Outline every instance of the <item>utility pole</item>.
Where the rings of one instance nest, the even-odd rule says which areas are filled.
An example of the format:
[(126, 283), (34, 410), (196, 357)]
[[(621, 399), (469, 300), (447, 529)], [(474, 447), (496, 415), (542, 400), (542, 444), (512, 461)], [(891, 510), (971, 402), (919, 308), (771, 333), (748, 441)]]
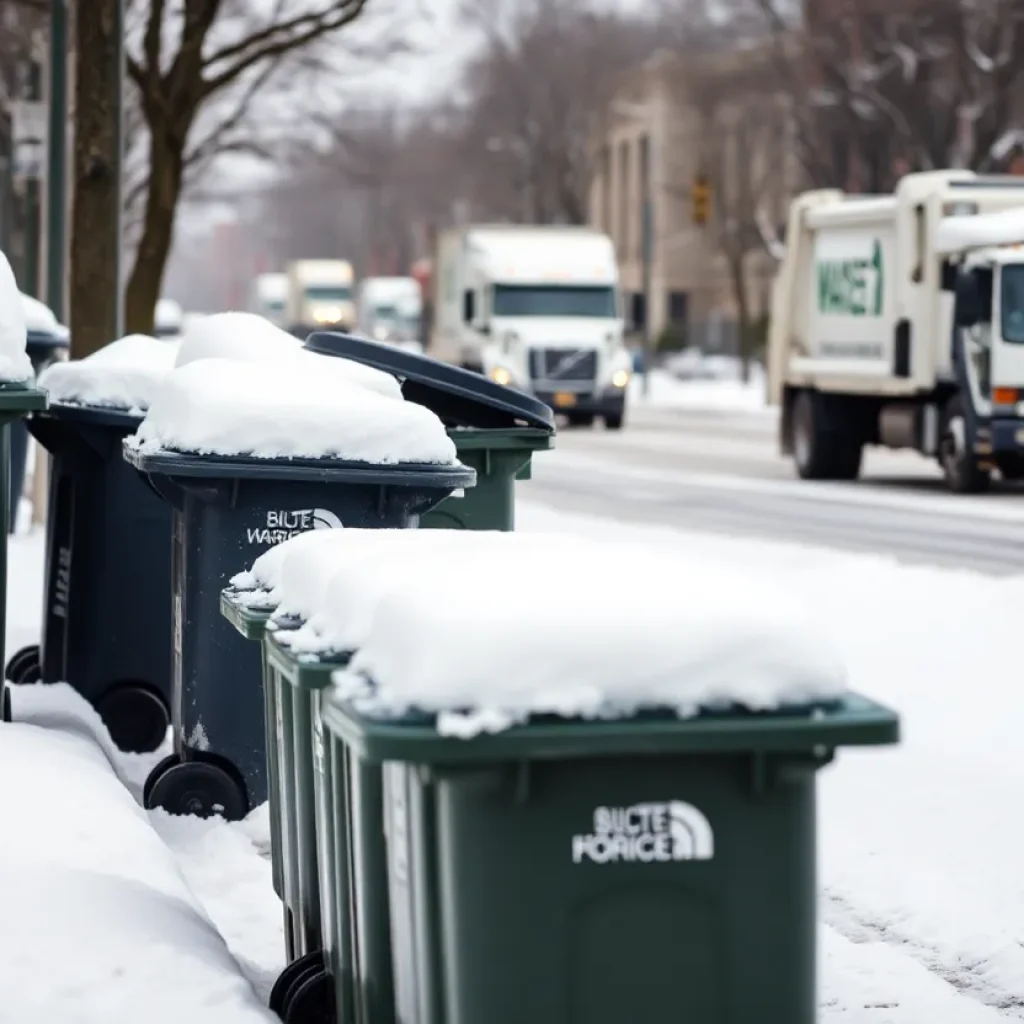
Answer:
[(46, 301), (61, 323), (65, 318), (66, 270), (67, 156), (67, 32), (68, 0), (51, 0), (48, 76), (48, 131), (46, 197)]
[(122, 226), (122, 130), (124, 62), (122, 0), (92, 0), (79, 6), (74, 22), (75, 77), (74, 106), (74, 195), (71, 230), (70, 267), (70, 324), (73, 354), (77, 359), (90, 354), (123, 334), (123, 292), (121, 276)]
[(44, 69), (41, 57), (42, 38), (34, 35), (28, 56), (23, 66), (20, 98), (12, 104), (12, 169), (16, 199), (21, 199), (21, 236), (17, 245), (13, 245), (13, 263), (21, 291), (36, 298), (40, 297), (40, 260), (42, 155), (45, 147), (45, 113), (42, 101)]

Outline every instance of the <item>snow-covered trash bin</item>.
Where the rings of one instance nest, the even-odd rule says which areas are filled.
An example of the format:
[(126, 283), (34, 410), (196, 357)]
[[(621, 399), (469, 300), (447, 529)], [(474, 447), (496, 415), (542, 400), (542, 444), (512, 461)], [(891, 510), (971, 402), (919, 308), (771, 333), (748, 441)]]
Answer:
[(134, 752), (154, 751), (164, 742), (170, 721), (171, 647), (171, 509), (122, 458), (122, 441), (137, 430), (163, 379), (173, 369), (178, 343), (132, 334), (107, 345), (85, 359), (53, 363), (39, 377), (51, 400), (48, 408), (30, 419), (28, 429), (50, 455), (49, 504), (46, 526), (46, 578), (41, 643), (20, 649), (9, 661), (4, 674), (13, 683), (67, 682), (97, 709), (119, 749)]
[[(55, 361), (66, 356), (69, 346), (69, 332), (66, 326), (60, 323), (51, 309), (37, 299), (22, 293), (21, 300), (27, 328), (26, 351), (36, 378)], [(28, 448), (29, 433), (23, 422), (17, 421), (11, 425), (11, 478), (9, 532), (15, 533), (18, 505), (24, 489)]]
[[(6, 621), (7, 539), (11, 531), (13, 506), (11, 481), (12, 467), (12, 425), (30, 412), (46, 408), (46, 393), (35, 385), (32, 364), (27, 353), (27, 329), (24, 304), (7, 257), (0, 250), (0, 530), (2, 537), (0, 544), (0, 626)], [(0, 679), (0, 718), (9, 716), (10, 702), (6, 692), (6, 682)], [(0, 634), (0, 664), (4, 663), (4, 639)]]
[[(460, 559), (443, 550), (400, 559), (366, 558), (333, 575), (326, 589), (311, 573), (307, 592), (319, 607), (292, 639), (295, 658), (309, 658), (316, 648), (353, 651), (322, 696), (312, 730), (323, 739), (323, 822), (332, 824), (322, 885), (328, 970), (322, 989), (344, 1021), (353, 1000), (394, 1001), (381, 1018), (425, 1020), (432, 1006), (445, 1006), (445, 1024), (560, 1024), (579, 1019), (594, 1024), (679, 1017), (712, 1024), (755, 1019), (811, 1024), (815, 1018), (815, 779), (840, 746), (896, 743), (899, 723), (892, 711), (848, 691), (844, 668), (821, 626), (786, 591), (769, 588), (715, 561), (674, 563), (659, 551), (565, 543), (558, 551), (559, 587), (546, 586), (552, 551), (516, 547), (517, 535), (506, 535), (505, 543)], [(606, 569), (618, 565), (617, 591), (628, 599), (608, 600)], [(358, 945), (353, 953), (344, 920), (332, 928), (330, 915), (347, 915)]]
[[(289, 962), (297, 961), (288, 976), (300, 970), (323, 945), (315, 812), (316, 790), (312, 726), (320, 693), (330, 681), (331, 672), (347, 660), (348, 651), (320, 637), (312, 617), (334, 576), (346, 572), (352, 563), (387, 556), (387, 571), (403, 572), (404, 560), (426, 551), (449, 551), (458, 559), (475, 551), (485, 558), (490, 548), (508, 534), (491, 531), (472, 532), (347, 529), (343, 531), (312, 531), (293, 537), (258, 557), (249, 569), (233, 577), (221, 597), (221, 612), (247, 639), (262, 640), (268, 628), (273, 634), (264, 647), (264, 697), (268, 739), (267, 756), (273, 874), (275, 888), (285, 907), (286, 950)], [(553, 552), (574, 539), (530, 533), (518, 541), (516, 550), (554, 544)], [(361, 620), (349, 622), (349, 629), (356, 632), (372, 610), (373, 593), (364, 591), (359, 609)], [(381, 574), (374, 586), (386, 580)]]
[(3, 954), (0, 958), (1, 1019), (12, 1024), (182, 1024), (274, 1024), (238, 963), (182, 877), (178, 863), (113, 768), (88, 716), (53, 704), (51, 713), (32, 715), (33, 723), (0, 724), (0, 812), (4, 824), (0, 849), (0, 901), (3, 907)]
[(257, 361), (202, 357), (180, 365), (167, 377), (136, 434), (125, 441), (124, 456), (166, 499), (173, 509), (173, 645), (175, 752), (149, 775), (145, 803), (174, 813), (219, 814), (236, 819), (267, 799), (266, 750), (260, 655), (219, 614), (220, 592), (231, 577), (266, 549), (306, 529), (414, 527), (420, 515), (459, 488), (474, 485), (475, 473), (461, 464), (440, 420), (426, 409), (403, 400), (395, 380), (393, 395), (361, 382), (388, 375), (300, 350)]
[(305, 342), (308, 350), (347, 359), (399, 376), (404, 397), (436, 412), (446, 425), (462, 462), (477, 470), (477, 484), (469, 493), (447, 499), (423, 517), (422, 527), (436, 529), (513, 530), (515, 517), (515, 481), (530, 478), (532, 453), (554, 447), (555, 421), (552, 409), (536, 397), (476, 373), (389, 345), (335, 332), (315, 332)]

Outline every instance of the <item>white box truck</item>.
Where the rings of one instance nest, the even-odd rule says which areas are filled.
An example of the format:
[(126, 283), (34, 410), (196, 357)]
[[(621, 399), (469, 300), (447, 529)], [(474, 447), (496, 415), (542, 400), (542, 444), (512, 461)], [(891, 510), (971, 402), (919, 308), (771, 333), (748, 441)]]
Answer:
[(389, 276), (364, 278), (359, 282), (357, 308), (359, 330), (370, 338), (382, 342), (404, 345), (421, 341), (422, 297), (421, 286), (414, 277)]
[(264, 273), (256, 276), (250, 284), (247, 306), (250, 312), (263, 316), (279, 327), (287, 328), (286, 312), (289, 284), (288, 274), (282, 273)]
[(303, 338), (313, 330), (322, 329), (351, 330), (355, 324), (354, 275), (351, 263), (343, 260), (298, 260), (287, 265), (288, 285), (286, 307), (286, 329)]
[(789, 212), (785, 252), (774, 284), (768, 357), (770, 400), (781, 406), (780, 445), (804, 479), (852, 480), (858, 476), (865, 445), (914, 449), (938, 461), (951, 490), (963, 494), (985, 490), (995, 469), (1006, 479), (1024, 478), (1024, 236), (1024, 178), (979, 175), (966, 171), (937, 171), (906, 175), (891, 196), (855, 196), (831, 189), (808, 192), (795, 199)]
[(429, 347), (436, 357), (482, 372), (498, 382), (536, 395), (575, 425), (591, 425), (599, 416), (610, 430), (623, 427), (632, 360), (624, 346), (618, 269), (613, 244), (607, 235), (583, 226), (466, 225), (442, 233), (438, 241), (435, 280), (434, 327)]

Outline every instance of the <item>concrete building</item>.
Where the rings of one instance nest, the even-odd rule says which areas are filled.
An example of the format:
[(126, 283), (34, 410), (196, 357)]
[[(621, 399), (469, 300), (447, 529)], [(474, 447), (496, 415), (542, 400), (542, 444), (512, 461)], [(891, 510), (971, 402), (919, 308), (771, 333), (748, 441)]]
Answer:
[[(639, 332), (649, 314), (653, 338), (685, 332), (687, 342), (712, 351), (736, 351), (740, 309), (738, 277), (742, 276), (748, 322), (764, 314), (775, 264), (763, 242), (783, 224), (789, 199), (802, 185), (790, 134), (787, 102), (768, 51), (745, 50), (690, 57), (660, 52), (624, 81), (609, 107), (598, 138), (599, 157), (591, 193), (590, 220), (614, 239), (620, 262), (628, 318)], [(645, 297), (645, 218), (650, 226), (649, 288)]]

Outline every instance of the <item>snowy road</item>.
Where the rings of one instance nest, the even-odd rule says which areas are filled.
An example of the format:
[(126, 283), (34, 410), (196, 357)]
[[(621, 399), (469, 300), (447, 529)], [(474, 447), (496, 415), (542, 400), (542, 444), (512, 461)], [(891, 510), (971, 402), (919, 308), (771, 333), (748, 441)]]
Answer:
[(999, 484), (985, 497), (959, 498), (945, 492), (937, 467), (914, 453), (869, 451), (862, 480), (854, 484), (813, 485), (794, 479), (791, 463), (776, 453), (775, 416), (769, 411), (690, 411), (639, 407), (622, 433), (565, 429), (558, 435), (557, 450), (534, 459), (534, 481), (524, 485), (524, 496), (556, 508), (639, 523), (708, 530), (729, 535), (765, 537), (854, 551), (890, 554), (905, 562), (965, 568), (996, 575), (1024, 571), (1024, 489)]

